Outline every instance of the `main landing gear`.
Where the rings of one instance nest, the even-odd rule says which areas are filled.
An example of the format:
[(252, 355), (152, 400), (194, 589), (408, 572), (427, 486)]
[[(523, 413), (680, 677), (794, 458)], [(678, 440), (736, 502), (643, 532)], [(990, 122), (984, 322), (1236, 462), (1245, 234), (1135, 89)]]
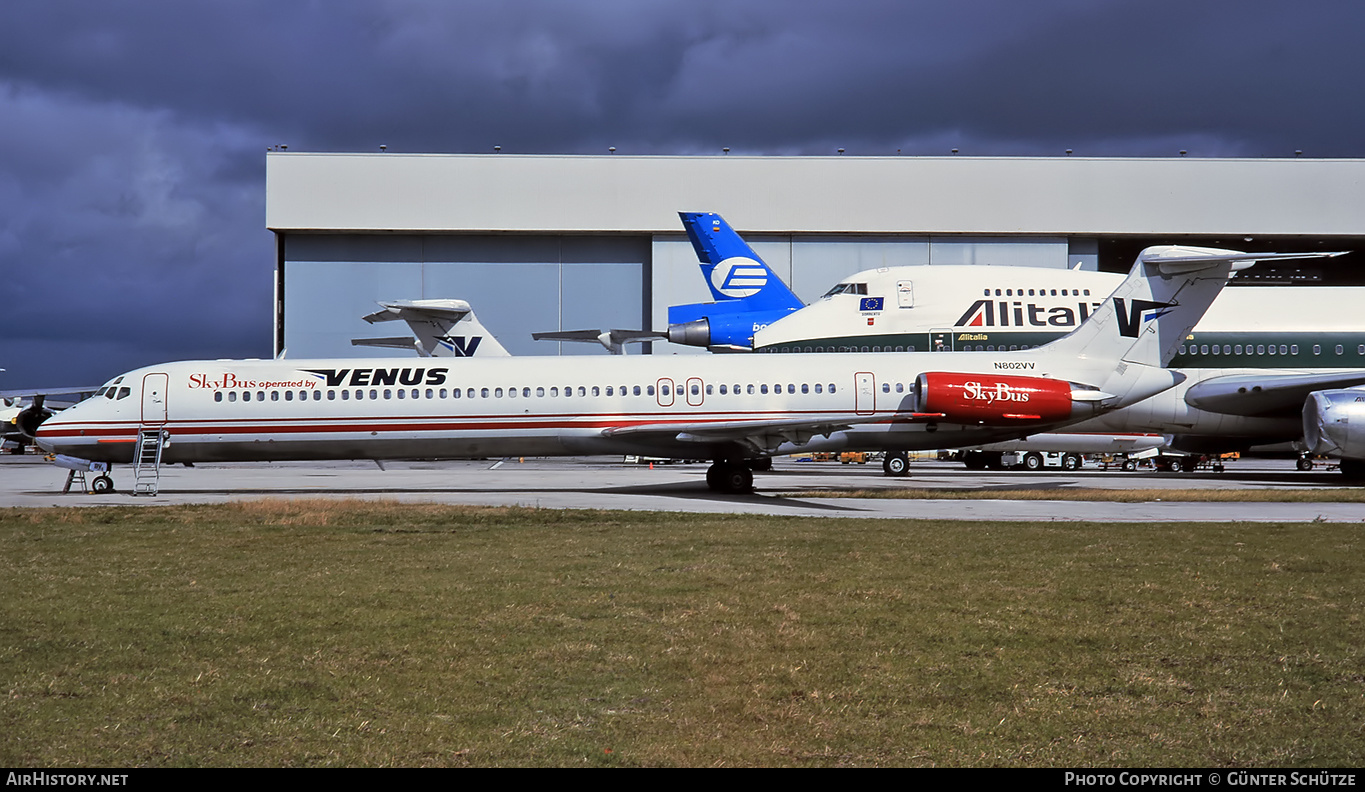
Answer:
[(729, 494), (746, 494), (752, 492), (753, 486), (753, 471), (749, 462), (741, 460), (718, 460), (708, 468), (706, 475), (707, 484), (712, 491)]
[(884, 456), (882, 465), (885, 476), (894, 477), (905, 477), (909, 476), (909, 462), (908, 455), (902, 451), (887, 451)]

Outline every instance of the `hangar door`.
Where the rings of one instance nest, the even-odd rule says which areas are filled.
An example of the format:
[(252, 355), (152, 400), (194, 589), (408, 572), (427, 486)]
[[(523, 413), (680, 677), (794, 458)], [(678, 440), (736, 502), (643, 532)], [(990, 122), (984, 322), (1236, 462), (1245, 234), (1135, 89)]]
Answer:
[(277, 282), (276, 353), (283, 347), (290, 358), (410, 355), (415, 353), (352, 346), (351, 338), (406, 335), (407, 327), (400, 322), (369, 325), (360, 318), (378, 309), (377, 301), (453, 298), (467, 300), (482, 323), (513, 355), (604, 354), (596, 345), (532, 341), (531, 332), (596, 328), (645, 328), (651, 245), (649, 237), (612, 236), (285, 234)]

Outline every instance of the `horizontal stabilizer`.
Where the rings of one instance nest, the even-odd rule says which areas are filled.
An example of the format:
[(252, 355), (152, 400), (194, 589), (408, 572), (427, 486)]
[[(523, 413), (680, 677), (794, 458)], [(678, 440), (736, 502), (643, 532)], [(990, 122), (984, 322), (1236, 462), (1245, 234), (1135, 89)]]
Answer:
[(598, 343), (613, 354), (624, 354), (624, 344), (666, 339), (668, 334), (655, 331), (644, 330), (614, 329), (603, 331), (595, 329), (540, 332), (532, 333), (533, 340), (542, 340)]
[(362, 317), (367, 322), (372, 324), (377, 322), (414, 319), (435, 320), (444, 321), (452, 324), (464, 318), (472, 309), (467, 301), (455, 299), (432, 299), (425, 300), (379, 302), (384, 309)]
[(1144, 262), (1157, 265), (1161, 274), (1172, 275), (1195, 271), (1221, 263), (1232, 263), (1232, 271), (1240, 271), (1264, 260), (1288, 260), (1333, 257), (1342, 255), (1347, 251), (1298, 253), (1252, 253), (1219, 249), (1184, 246), (1154, 246), (1144, 250), (1139, 258)]
[(383, 338), (359, 338), (350, 340), (353, 346), (362, 346), (413, 350), (417, 350), (417, 340), (413, 337), (385, 337)]

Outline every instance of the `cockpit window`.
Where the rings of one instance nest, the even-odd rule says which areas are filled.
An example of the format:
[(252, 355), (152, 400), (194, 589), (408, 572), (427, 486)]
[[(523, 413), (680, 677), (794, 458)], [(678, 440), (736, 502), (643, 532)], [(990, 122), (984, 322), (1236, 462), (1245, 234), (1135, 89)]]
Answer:
[[(118, 393), (116, 399), (120, 400), (125, 398), (130, 395), (130, 387), (122, 387), (118, 389)], [(113, 390), (111, 387), (111, 393)]]
[(835, 286), (823, 296), (828, 297), (840, 294), (844, 294), (867, 295), (867, 283), (840, 283)]

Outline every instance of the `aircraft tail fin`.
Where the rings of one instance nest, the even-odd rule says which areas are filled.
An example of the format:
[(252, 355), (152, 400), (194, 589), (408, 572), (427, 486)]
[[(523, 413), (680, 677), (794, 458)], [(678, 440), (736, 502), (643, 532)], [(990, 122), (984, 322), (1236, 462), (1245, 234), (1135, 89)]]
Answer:
[(1152, 246), (1141, 252), (1128, 276), (1077, 330), (1046, 346), (1050, 352), (1074, 353), (1079, 359), (1112, 360), (1157, 367), (1167, 366), (1182, 343), (1210, 306), (1234, 272), (1248, 268), (1259, 260), (1335, 256), (1341, 253), (1272, 254), (1185, 246)]
[(352, 339), (352, 345), (412, 349), (422, 356), (449, 357), (503, 357), (511, 355), (482, 324), (467, 301), (454, 299), (423, 300), (379, 302), (384, 309), (362, 317), (368, 323), (403, 320), (415, 335), (410, 339), (389, 337)]
[(747, 243), (717, 213), (680, 212), (680, 217), (698, 257), (708, 286), (715, 301), (741, 300), (749, 310), (798, 309), (804, 305)]

